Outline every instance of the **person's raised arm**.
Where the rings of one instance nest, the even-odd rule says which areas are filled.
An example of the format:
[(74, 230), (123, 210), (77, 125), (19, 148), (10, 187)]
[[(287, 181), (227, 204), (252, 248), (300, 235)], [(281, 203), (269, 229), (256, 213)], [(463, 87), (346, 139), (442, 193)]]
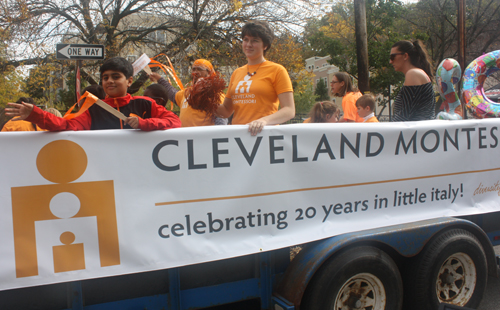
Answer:
[(175, 99), (176, 93), (177, 95), (178, 90), (172, 86), (169, 82), (169, 81), (162, 77), (161, 77), (158, 73), (154, 72), (149, 75), (149, 77), (151, 81), (159, 84), (165, 87), (167, 90), (168, 99), (178, 106), (178, 104)]
[(267, 125), (274, 125), (279, 124), (285, 122), (289, 120), (295, 116), (295, 106), (294, 101), (293, 92), (285, 92), (278, 95), (279, 102), (281, 108), (275, 113), (261, 118), (248, 123), (249, 127), (249, 131), (253, 136), (257, 134), (262, 131), (263, 127)]
[(71, 120), (67, 120), (45, 111), (31, 104), (25, 103), (20, 104), (14, 103), (7, 103), (11, 107), (5, 109), (6, 115), (13, 116), (20, 116), (15, 120), (25, 120), (34, 123), (43, 129), (51, 131), (62, 131), (71, 130), (75, 131), (80, 130), (89, 130), (91, 126), (91, 120), (89, 112), (87, 111)]
[(22, 102), (21, 104), (15, 103), (7, 103), (9, 107), (5, 109), (5, 114), (8, 116), (17, 116), (19, 117), (15, 119), (12, 121), (24, 120), (30, 115), (33, 110), (33, 105), (28, 103)]
[(232, 100), (230, 97), (226, 96), (223, 103), (218, 107), (216, 112), (216, 116), (222, 118), (229, 118), (232, 114), (234, 112), (234, 108)]
[(161, 75), (155, 72), (152, 72), (149, 76), (149, 78), (152, 82), (157, 83), (158, 83), (158, 82), (161, 77)]

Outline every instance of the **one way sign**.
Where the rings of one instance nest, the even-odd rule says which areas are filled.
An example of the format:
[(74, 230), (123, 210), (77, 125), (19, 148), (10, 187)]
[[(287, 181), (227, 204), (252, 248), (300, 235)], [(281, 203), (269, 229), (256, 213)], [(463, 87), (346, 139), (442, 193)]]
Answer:
[(104, 45), (79, 44), (56, 44), (56, 58), (66, 60), (93, 60), (104, 59)]

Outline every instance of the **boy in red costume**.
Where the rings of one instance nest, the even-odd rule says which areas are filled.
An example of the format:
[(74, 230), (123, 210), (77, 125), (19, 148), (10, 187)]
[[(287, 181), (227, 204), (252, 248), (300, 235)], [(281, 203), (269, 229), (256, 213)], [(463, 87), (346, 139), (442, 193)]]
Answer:
[(24, 102), (20, 104), (14, 103), (7, 103), (11, 107), (5, 109), (7, 116), (19, 116), (19, 119), (29, 121), (36, 124), (40, 127), (52, 131), (78, 130), (123, 129), (139, 129), (147, 131), (158, 130), (180, 127), (180, 120), (175, 114), (158, 105), (151, 99), (146, 97), (132, 96), (126, 92), (128, 88), (132, 83), (133, 77), (133, 67), (125, 58), (115, 57), (105, 61), (100, 70), (102, 85), (107, 96), (103, 101), (125, 115), (127, 119), (122, 121), (99, 106), (95, 104), (91, 106), (82, 114), (69, 120), (57, 117), (40, 109), (33, 105)]

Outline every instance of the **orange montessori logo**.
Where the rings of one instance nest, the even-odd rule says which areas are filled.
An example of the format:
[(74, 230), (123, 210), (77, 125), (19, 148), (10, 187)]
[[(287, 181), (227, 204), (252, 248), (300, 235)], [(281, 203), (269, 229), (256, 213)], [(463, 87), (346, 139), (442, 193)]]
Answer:
[(119, 246), (115, 206), (113, 181), (106, 181), (71, 183), (79, 178), (87, 169), (87, 155), (81, 146), (69, 140), (58, 140), (45, 145), (38, 154), (36, 164), (39, 173), (46, 179), (55, 184), (11, 188), (13, 217), (16, 274), (17, 278), (85, 269), (93, 269), (120, 264)]

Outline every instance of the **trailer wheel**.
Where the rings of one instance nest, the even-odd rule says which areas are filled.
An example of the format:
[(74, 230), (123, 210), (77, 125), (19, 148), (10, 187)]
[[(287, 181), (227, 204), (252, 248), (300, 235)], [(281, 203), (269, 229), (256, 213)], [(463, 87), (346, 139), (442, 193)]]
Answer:
[(484, 251), (478, 239), (470, 232), (460, 229), (454, 229), (443, 233), (428, 244), (421, 253), (417, 256), (408, 273), (408, 277), (405, 276), (405, 309), (421, 309), (438, 310), (440, 302), (470, 308), (476, 308), (479, 304), (486, 289), (487, 277), (487, 264)]
[(313, 310), (355, 310), (400, 310), (402, 305), (402, 281), (398, 268), (389, 255), (377, 248), (368, 246), (363, 246), (350, 249), (331, 258), (318, 270), (308, 286), (301, 304), (300, 309)]

